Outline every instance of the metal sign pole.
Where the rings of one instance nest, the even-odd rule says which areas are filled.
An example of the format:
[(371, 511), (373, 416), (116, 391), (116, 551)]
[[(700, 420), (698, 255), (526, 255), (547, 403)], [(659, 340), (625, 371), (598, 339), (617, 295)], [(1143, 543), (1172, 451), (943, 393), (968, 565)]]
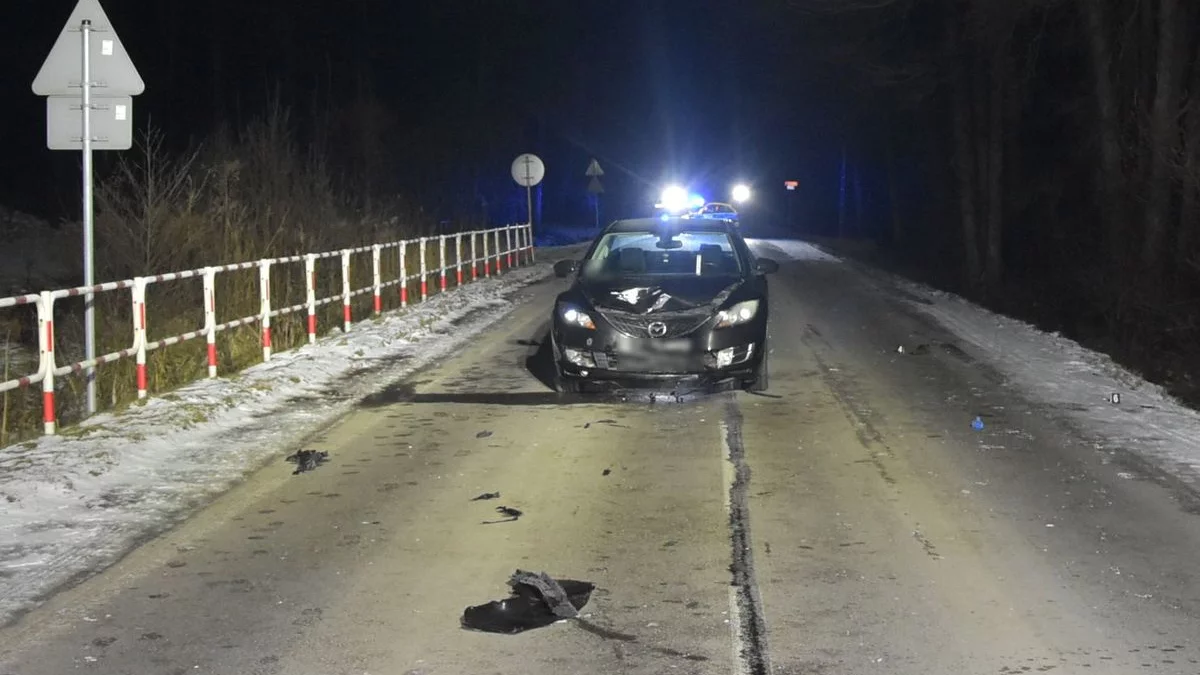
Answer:
[[(93, 206), (92, 183), (93, 177), (91, 119), (91, 78), (90, 45), (91, 21), (85, 18), (82, 22), (82, 145), (83, 159), (82, 180), (83, 202), (84, 270), (84, 285), (90, 289), (94, 285), (93, 232)], [(95, 357), (94, 294), (89, 290), (85, 295), (85, 359), (91, 362)], [(96, 370), (94, 365), (86, 369), (87, 397), (87, 409), (89, 416), (97, 412), (96, 388)]]
[(532, 187), (527, 185), (527, 220), (532, 229), (533, 218), (532, 220)]

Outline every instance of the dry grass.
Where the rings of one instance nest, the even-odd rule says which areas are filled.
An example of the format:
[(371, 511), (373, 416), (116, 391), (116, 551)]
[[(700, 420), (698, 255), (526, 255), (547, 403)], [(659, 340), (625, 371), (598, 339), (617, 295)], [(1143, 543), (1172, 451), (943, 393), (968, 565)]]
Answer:
[[(162, 134), (151, 130), (96, 188), (96, 279), (115, 280), (200, 267), (384, 243), (430, 234), (434, 229), (416, 213), (398, 211), (400, 202), (340, 193), (323, 158), (300, 147), (292, 133), (286, 110), (274, 109), (233, 138), (218, 136), (208, 145), (174, 157), (164, 151)], [(147, 324), (151, 341), (203, 328), (202, 280), (197, 278), (149, 285), (147, 292)], [(207, 363), (203, 338), (151, 352), (147, 357), (150, 394), (165, 392), (205, 376)], [(128, 348), (132, 342), (130, 291), (104, 293), (96, 297), (97, 349), (102, 354)], [(41, 397), (37, 387), (2, 394), (0, 448), (40, 434)], [(258, 270), (250, 269), (218, 274), (216, 287), (217, 323), (259, 313)], [(217, 339), (220, 372), (229, 373), (262, 362), (260, 327), (253, 324), (222, 332)], [(83, 301), (73, 297), (55, 303), (57, 361), (60, 366), (82, 359)], [(102, 410), (116, 409), (137, 401), (133, 359), (126, 359), (97, 369), (98, 402)], [(272, 266), (272, 307), (281, 307), (305, 302), (304, 263)], [(79, 422), (85, 406), (85, 383), (80, 376), (57, 379), (59, 424)], [(305, 312), (272, 318), (272, 341), (276, 351), (298, 347), (307, 341)], [(31, 312), (6, 311), (0, 332), (29, 347), (36, 316)], [(335, 257), (317, 261), (317, 298), (341, 294), (340, 260)], [(372, 285), (371, 252), (354, 254), (351, 267), (352, 289)], [(339, 301), (318, 308), (318, 333), (342, 327), (342, 307)], [(20, 363), (5, 341), (0, 347), (0, 367), (6, 379), (24, 374), (28, 361)], [(380, 259), (384, 282), (398, 277), (397, 250), (391, 247)], [(356, 296), (351, 306), (355, 322), (373, 312), (372, 293)], [(384, 310), (399, 307), (398, 286), (383, 291)], [(411, 244), (405, 254), (409, 275), (417, 268), (418, 246)], [(425, 251), (428, 269), (438, 268), (436, 239)], [(419, 302), (419, 285), (410, 282), (409, 302)], [(429, 276), (430, 295), (437, 294), (437, 278)], [(455, 263), (453, 241), (447, 248), (447, 262)], [(36, 338), (32, 338), (34, 366), (36, 370)], [(464, 241), (464, 257), (471, 251)]]

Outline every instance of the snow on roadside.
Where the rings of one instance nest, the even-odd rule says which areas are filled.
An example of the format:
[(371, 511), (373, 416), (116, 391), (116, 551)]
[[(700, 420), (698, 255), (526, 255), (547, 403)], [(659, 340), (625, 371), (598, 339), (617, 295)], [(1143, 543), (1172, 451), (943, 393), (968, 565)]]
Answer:
[[(961, 297), (888, 274), (904, 301), (935, 320), (962, 339), (976, 346), (987, 360), (1032, 399), (1066, 415), (1082, 429), (1098, 450), (1109, 452), (1130, 451), (1190, 485), (1200, 483), (1200, 413), (1176, 400), (1160, 388), (1117, 364), (1107, 355), (1090, 350), (1059, 334), (1043, 332), (1030, 324), (989, 311)], [(1114, 404), (1112, 394), (1120, 396)]]
[(580, 253), (578, 246), (555, 250), (538, 249), (539, 264), (506, 272), (503, 276), (475, 282), (399, 312), (355, 324), (349, 334), (332, 333), (313, 345), (275, 354), (271, 361), (229, 377), (200, 381), (120, 412), (96, 416), (64, 434), (0, 449), (0, 625), (5, 625), (68, 581), (101, 571), (147, 536), (163, 530), (270, 460), (279, 460), (317, 430), (352, 409), (356, 401), (450, 353), (511, 310), (521, 288), (550, 276), (552, 261)]
[(789, 260), (796, 261), (831, 262), (840, 262), (840, 259), (823, 251), (815, 246), (804, 241), (763, 238), (764, 239), (746, 239), (752, 245), (760, 244), (778, 250), (788, 256)]

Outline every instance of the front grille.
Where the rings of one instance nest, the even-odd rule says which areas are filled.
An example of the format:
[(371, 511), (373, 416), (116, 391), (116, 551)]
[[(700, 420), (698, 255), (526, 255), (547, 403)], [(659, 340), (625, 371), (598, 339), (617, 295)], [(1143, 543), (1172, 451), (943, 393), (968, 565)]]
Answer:
[[(601, 312), (602, 317), (618, 331), (628, 336), (639, 338), (657, 337), (663, 339), (678, 338), (686, 335), (697, 329), (712, 316), (708, 313), (669, 314), (658, 314), (642, 315), (614, 312)], [(650, 324), (661, 321), (666, 327), (666, 333), (660, 336), (651, 336), (649, 330)]]

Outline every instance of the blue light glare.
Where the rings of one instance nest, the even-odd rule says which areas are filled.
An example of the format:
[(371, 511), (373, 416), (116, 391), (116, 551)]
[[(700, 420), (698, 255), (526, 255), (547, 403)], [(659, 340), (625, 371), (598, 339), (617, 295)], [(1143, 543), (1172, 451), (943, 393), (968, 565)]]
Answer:
[(660, 217), (663, 222), (666, 222), (670, 220), (670, 215), (666, 213), (665, 213), (660, 216)]
[(704, 206), (706, 202), (705, 198), (703, 196), (696, 194), (692, 194), (689, 198), (689, 206), (692, 208), (700, 208)]

